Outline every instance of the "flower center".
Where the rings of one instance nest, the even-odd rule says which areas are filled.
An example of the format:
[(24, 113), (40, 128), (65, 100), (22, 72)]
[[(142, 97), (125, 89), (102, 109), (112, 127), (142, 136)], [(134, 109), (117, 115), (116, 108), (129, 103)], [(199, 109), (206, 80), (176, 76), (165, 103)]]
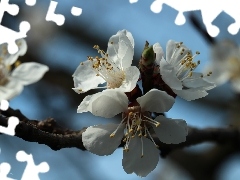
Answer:
[[(155, 145), (157, 147), (158, 147), (154, 141), (148, 129), (148, 128), (150, 124), (156, 126), (157, 128), (160, 124), (160, 123), (148, 117), (148, 112), (141, 112), (141, 107), (139, 106), (134, 106), (132, 107), (128, 107), (128, 108), (127, 112), (123, 113), (122, 116), (123, 118), (117, 129), (110, 135), (111, 138), (115, 136), (115, 134), (120, 126), (120, 125), (125, 124), (126, 127), (123, 141), (126, 143), (123, 149), (124, 151), (128, 152), (129, 150), (129, 146), (131, 139), (136, 137), (137, 136), (140, 138), (142, 143), (142, 137), (149, 137)], [(141, 157), (143, 157), (143, 142), (142, 145), (142, 153)]]
[(101, 54), (102, 58), (99, 58), (97, 55), (94, 59), (93, 57), (88, 57), (88, 61), (89, 59), (92, 63), (92, 67), (96, 72), (96, 76), (99, 76), (103, 78), (107, 83), (107, 88), (119, 88), (122, 84), (125, 79), (125, 74), (122, 67), (117, 66), (109, 57), (108, 59), (108, 54), (106, 53), (102, 50), (100, 50), (98, 45), (95, 45), (93, 48), (97, 50)]
[[(196, 62), (194, 62), (194, 58), (201, 53), (198, 50), (193, 56), (191, 52), (188, 52), (184, 55), (183, 55), (185, 50), (184, 47), (182, 47), (183, 42), (179, 42), (181, 43), (176, 44), (176, 47), (172, 55), (171, 59), (173, 58), (178, 59), (179, 57), (181, 58), (180, 61), (176, 61), (174, 64), (174, 66), (177, 70), (177, 71), (176, 75), (179, 80), (182, 81), (192, 76), (193, 71), (197, 68), (200, 63), (200, 60), (199, 60)], [(206, 75), (209, 76), (213, 73), (211, 72), (210, 72)], [(201, 78), (205, 77), (202, 74)]]
[(0, 58), (0, 86), (3, 85), (5, 85), (8, 81), (8, 68), (5, 66), (6, 65), (1, 62), (2, 61)]

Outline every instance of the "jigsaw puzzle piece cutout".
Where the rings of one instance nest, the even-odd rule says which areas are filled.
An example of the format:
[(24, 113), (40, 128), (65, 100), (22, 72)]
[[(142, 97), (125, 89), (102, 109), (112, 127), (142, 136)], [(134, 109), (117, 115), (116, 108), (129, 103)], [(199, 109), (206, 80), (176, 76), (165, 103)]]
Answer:
[(130, 0), (128, 1), (132, 4), (133, 3), (137, 3), (139, 1), (137, 0)]
[[(16, 117), (9, 117), (8, 122), (8, 127), (4, 127), (0, 125), (0, 133), (2, 133), (13, 136), (15, 135), (15, 129), (16, 127), (19, 123), (19, 119)], [(8, 101), (4, 100), (1, 100), (0, 109), (0, 110), (5, 111), (9, 108), (9, 104)]]
[(16, 180), (8, 177), (7, 176), (9, 173), (11, 169), (11, 165), (8, 163), (4, 162), (0, 164), (0, 179), (3, 180)]
[(74, 6), (71, 8), (71, 14), (75, 16), (80, 16), (82, 13), (82, 9)]
[(45, 20), (46, 18), (46, 21), (52, 21), (54, 22), (59, 26), (63, 25), (65, 21), (65, 19), (64, 15), (59, 14), (55, 14), (55, 10), (57, 6), (58, 2), (54, 1), (51, 1), (49, 7)]
[(16, 159), (21, 162), (27, 162), (27, 164), (22, 176), (21, 180), (30, 180), (28, 179), (35, 180), (40, 180), (38, 174), (39, 173), (44, 173), (48, 172), (50, 168), (47, 162), (43, 162), (38, 165), (35, 165), (32, 154), (27, 154), (26, 152), (22, 151), (18, 151), (16, 155)]
[(34, 6), (36, 4), (36, 0), (25, 0), (25, 3), (29, 6)]
[(9, 108), (9, 102), (6, 100), (1, 100), (0, 105), (0, 110), (5, 111)]
[(16, 32), (4, 26), (0, 25), (0, 44), (7, 43), (8, 45), (8, 51), (10, 54), (14, 54), (18, 51), (18, 47), (16, 43), (16, 40), (27, 37), (26, 36), (26, 33), (30, 30), (30, 26), (29, 22), (25, 21), (22, 21), (19, 26), (19, 32)]
[[(213, 25), (212, 23), (222, 11), (222, 8), (219, 6), (214, 7), (216, 8), (210, 8), (215, 5), (214, 4), (215, 3), (211, 2), (212, 4), (213, 5), (209, 4), (209, 7), (206, 6), (206, 7), (201, 8), (201, 13), (203, 22), (209, 35), (213, 37), (215, 37), (219, 34), (220, 30), (217, 26)], [(210, 3), (210, 1), (208, 2)]]
[(9, 0), (1, 0), (0, 5), (0, 23), (1, 23), (4, 13), (4, 12), (8, 12), (10, 15), (14, 16), (18, 14), (19, 12), (19, 6), (15, 4), (9, 4)]
[(177, 25), (181, 25), (185, 24), (186, 20), (185, 15), (184, 17), (183, 12), (179, 12), (175, 20), (175, 24)]
[(15, 129), (16, 127), (19, 123), (19, 119), (16, 117), (9, 117), (8, 122), (8, 127), (4, 127), (0, 125), (0, 133), (2, 133), (12, 136), (16, 135), (15, 134)]
[(223, 11), (233, 18), (236, 21), (228, 26), (228, 31), (230, 34), (235, 35), (237, 34), (240, 28), (240, 13), (239, 9), (240, 1), (238, 0), (238, 2), (235, 0), (228, 0), (223, 9)]
[(162, 9), (163, 2), (156, 0), (153, 2), (152, 3), (150, 7), (151, 11), (155, 13), (160, 13)]

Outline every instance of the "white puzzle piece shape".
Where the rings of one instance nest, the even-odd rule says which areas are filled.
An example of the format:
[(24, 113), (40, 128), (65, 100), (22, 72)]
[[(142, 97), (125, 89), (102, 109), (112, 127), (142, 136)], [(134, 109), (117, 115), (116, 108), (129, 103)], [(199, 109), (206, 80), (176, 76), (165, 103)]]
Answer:
[(22, 176), (21, 180), (30, 180), (28, 179), (35, 180), (40, 180), (39, 176), (37, 175), (40, 173), (44, 173), (48, 172), (50, 168), (47, 162), (43, 162), (38, 165), (35, 165), (32, 154), (27, 154), (27, 153), (23, 151), (18, 151), (16, 155), (16, 159), (21, 162), (27, 162), (27, 164)]
[[(218, 27), (212, 24), (212, 23), (215, 19), (221, 12), (225, 12), (235, 20), (235, 23), (232, 23), (228, 28), (228, 32), (233, 35), (237, 34), (239, 30), (240, 26), (240, 13), (239, 9), (240, 5), (240, 0), (212, 0), (208, 1), (190, 0), (156, 0), (151, 4), (150, 9), (155, 13), (160, 13), (162, 9), (162, 5), (165, 4), (173, 8), (178, 11), (178, 14), (175, 20), (175, 24), (178, 25), (182, 25), (185, 23), (186, 19), (184, 15), (183, 14), (184, 12), (200, 10), (202, 15), (203, 22), (209, 35), (213, 37), (216, 37), (219, 33), (220, 31)], [(130, 3), (135, 2), (134, 0), (130, 0)]]
[[(26, 37), (26, 33), (30, 30), (30, 24), (26, 21), (22, 21), (19, 26), (19, 32), (14, 31), (0, 24), (0, 40), (0, 44), (7, 43), (8, 45), (8, 50), (10, 54), (13, 54), (17, 52), (18, 51), (18, 47), (15, 41), (18, 39), (24, 38)], [(15, 4), (9, 4), (9, 0), (1, 0), (0, 3), (0, 23), (2, 22), (2, 17), (3, 19), (4, 12), (8, 12), (9, 14), (14, 16), (18, 14), (19, 12), (19, 7)]]
[(9, 173), (11, 169), (11, 165), (8, 163), (4, 162), (0, 164), (0, 180), (16, 180), (8, 177), (7, 176)]

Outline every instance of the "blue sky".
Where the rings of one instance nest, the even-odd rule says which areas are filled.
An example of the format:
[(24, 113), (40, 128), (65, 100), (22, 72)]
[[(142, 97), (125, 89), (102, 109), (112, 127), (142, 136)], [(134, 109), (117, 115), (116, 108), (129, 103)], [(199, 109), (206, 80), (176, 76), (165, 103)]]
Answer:
[[(58, 0), (59, 3), (55, 12), (63, 14), (66, 18), (65, 23), (73, 26), (78, 26), (85, 25), (89, 32), (98, 34), (105, 37), (107, 46), (108, 38), (119, 30), (126, 29), (132, 33), (135, 41), (135, 56), (140, 57), (142, 49), (146, 40), (151, 44), (158, 42), (165, 48), (166, 43), (170, 39), (182, 42), (194, 51), (200, 51), (199, 59), (202, 61), (197, 71), (201, 71), (210, 58), (209, 53), (211, 47), (193, 27), (188, 18), (184, 25), (178, 26), (173, 23), (178, 12), (168, 6), (164, 5), (161, 13), (155, 15), (150, 9), (150, 5), (152, 1), (140, 1), (134, 4), (130, 4), (127, 0), (121, 1), (114, 0), (110, 1), (105, 0), (99, 1), (89, 0), (88, 2), (72, 0), (67, 1), (63, 0)], [(40, 176), (41, 180), (58, 179), (86, 179), (86, 175), (93, 174), (87, 179), (92, 179), (99, 177), (106, 179), (112, 179), (137, 180), (142, 179), (134, 174), (130, 175), (126, 174), (122, 168), (122, 149), (117, 149), (112, 156), (99, 157), (88, 152), (83, 152), (74, 148), (70, 149), (63, 149), (56, 152), (44, 145), (39, 145), (36, 143), (29, 143), (17, 138), (13, 138), (5, 136), (0, 136), (0, 145), (1, 151), (0, 158), (0, 162), (6, 161), (12, 165), (11, 173), (13, 178), (20, 179), (25, 166), (16, 161), (15, 155), (18, 150), (24, 150), (28, 153), (32, 153), (36, 164), (46, 160), (50, 166), (50, 171)], [(63, 68), (73, 73), (76, 68), (81, 61), (85, 61), (88, 55), (95, 56), (96, 52), (92, 49), (86, 46), (81, 42), (75, 43), (75, 40), (64, 34), (58, 33), (58, 25), (49, 22), (45, 28), (55, 27), (55, 31), (52, 37), (47, 39), (44, 43), (36, 52), (44, 58), (44, 63), (51, 67), (55, 66)], [(174, 107), (167, 114), (168, 117), (181, 119), (185, 119), (189, 125), (201, 128), (208, 127), (222, 127), (226, 126), (226, 122), (222, 122), (227, 112), (221, 112), (217, 109), (211, 109), (205, 108), (203, 104), (192, 102), (187, 102), (177, 97)], [(34, 85), (29, 85), (21, 95), (13, 99), (9, 104), (14, 108), (20, 108), (23, 113), (30, 118), (43, 118), (37, 107), (41, 107), (32, 92)], [(74, 123), (71, 125), (79, 129), (85, 126), (107, 123), (109, 120), (100, 119), (88, 113), (84, 114), (76, 114), (77, 107), (72, 110)], [(234, 20), (223, 13), (213, 22), (221, 28), (221, 32), (217, 39), (220, 40), (226, 38), (234, 39), (239, 43), (240, 41), (239, 36), (232, 36), (226, 31), (227, 26)], [(234, 160), (225, 170), (222, 176), (230, 180), (240, 176), (240, 169), (239, 161)], [(215, 98), (211, 93), (212, 92), (220, 97), (222, 92), (229, 92), (226, 96), (226, 100), (231, 99), (234, 92), (226, 85), (210, 92), (210, 97)], [(165, 165), (166, 160), (160, 159), (158, 166), (150, 175), (143, 179), (150, 180), (155, 178)], [(74, 17), (69, 13), (72, 6), (83, 8), (82, 16)], [(66, 98), (57, 96), (48, 101), (60, 105), (64, 105)], [(38, 2), (34, 8), (44, 8), (43, 12), (46, 12), (48, 1)], [(185, 174), (180, 172), (179, 177), (185, 179), (190, 178)], [(201, 19), (201, 12), (196, 10), (195, 15)], [(38, 31), (38, 29), (31, 29), (31, 31)], [(31, 39), (30, 34), (26, 41)], [(85, 174), (81, 172), (90, 172)], [(230, 168), (234, 166), (238, 168)]]

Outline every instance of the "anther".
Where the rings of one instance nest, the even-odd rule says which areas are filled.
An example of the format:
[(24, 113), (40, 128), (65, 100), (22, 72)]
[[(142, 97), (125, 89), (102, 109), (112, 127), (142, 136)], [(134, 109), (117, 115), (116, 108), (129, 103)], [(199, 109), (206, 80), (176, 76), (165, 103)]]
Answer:
[(16, 67), (20, 65), (22, 63), (18, 60), (14, 63)]
[(158, 123), (157, 121), (156, 127), (159, 127), (160, 125), (159, 121)]

